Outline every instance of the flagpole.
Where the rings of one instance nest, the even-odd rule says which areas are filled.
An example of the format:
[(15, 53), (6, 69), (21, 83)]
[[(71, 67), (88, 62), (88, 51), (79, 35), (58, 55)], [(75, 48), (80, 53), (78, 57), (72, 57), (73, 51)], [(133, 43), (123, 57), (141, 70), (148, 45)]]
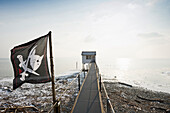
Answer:
[[(49, 42), (50, 56), (50, 61), (51, 69), (52, 83), (52, 89), (53, 101), (53, 105), (54, 105), (56, 101), (56, 97), (55, 86), (55, 82), (54, 77), (55, 79), (54, 74), (54, 65), (53, 60), (52, 47), (52, 43), (51, 34), (51, 30), (49, 33)], [(54, 113), (56, 113), (57, 110), (54, 108)]]

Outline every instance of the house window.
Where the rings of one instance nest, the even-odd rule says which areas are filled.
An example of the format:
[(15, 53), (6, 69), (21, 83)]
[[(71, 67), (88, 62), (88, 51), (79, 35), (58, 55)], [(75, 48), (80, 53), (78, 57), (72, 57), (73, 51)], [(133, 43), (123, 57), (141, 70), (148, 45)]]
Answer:
[(87, 54), (86, 59), (91, 59), (91, 57), (92, 56), (88, 55)]

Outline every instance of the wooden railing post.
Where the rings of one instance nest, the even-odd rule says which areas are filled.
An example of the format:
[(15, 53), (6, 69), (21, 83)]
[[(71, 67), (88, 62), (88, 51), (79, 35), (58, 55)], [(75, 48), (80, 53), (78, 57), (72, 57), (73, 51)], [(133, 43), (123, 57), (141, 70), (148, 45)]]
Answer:
[(105, 87), (103, 81), (102, 83), (103, 89), (105, 93), (106, 97), (107, 101), (106, 99), (107, 103), (106, 113), (111, 113), (109, 112), (114, 113), (115, 113), (115, 112), (111, 103), (110, 99), (108, 95)]
[(110, 113), (109, 101), (109, 99), (107, 99), (107, 113)]
[(100, 85), (100, 93), (101, 91), (101, 75), (99, 73), (100, 77), (100, 83), (99, 81)]
[(83, 69), (82, 70), (84, 73), (84, 79), (85, 77), (85, 64), (83, 64)]
[(80, 92), (80, 73), (78, 76), (78, 88)]
[(60, 101), (57, 102), (57, 108), (56, 106), (57, 109), (57, 113), (60, 113)]

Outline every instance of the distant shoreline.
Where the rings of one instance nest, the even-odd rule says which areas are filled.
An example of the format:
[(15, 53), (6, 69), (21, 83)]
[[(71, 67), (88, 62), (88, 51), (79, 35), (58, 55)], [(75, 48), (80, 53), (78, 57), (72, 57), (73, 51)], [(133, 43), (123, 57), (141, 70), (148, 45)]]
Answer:
[(149, 87), (142, 86), (142, 84), (138, 85), (133, 85), (135, 84), (134, 82), (132, 86), (132, 84), (118, 80), (119, 79), (116, 78), (112, 79), (107, 79), (101, 80), (105, 83), (117, 83), (125, 86), (134, 87), (140, 89), (147, 90), (155, 92), (159, 92), (166, 93), (170, 94), (169, 90), (160, 90)]

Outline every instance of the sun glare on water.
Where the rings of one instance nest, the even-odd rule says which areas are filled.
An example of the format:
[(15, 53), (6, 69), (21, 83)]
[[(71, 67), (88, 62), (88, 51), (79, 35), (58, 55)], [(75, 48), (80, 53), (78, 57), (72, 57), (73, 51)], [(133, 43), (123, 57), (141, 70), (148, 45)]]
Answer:
[(116, 65), (119, 70), (122, 70), (127, 71), (129, 68), (131, 64), (131, 59), (127, 58), (120, 58), (116, 60)]

